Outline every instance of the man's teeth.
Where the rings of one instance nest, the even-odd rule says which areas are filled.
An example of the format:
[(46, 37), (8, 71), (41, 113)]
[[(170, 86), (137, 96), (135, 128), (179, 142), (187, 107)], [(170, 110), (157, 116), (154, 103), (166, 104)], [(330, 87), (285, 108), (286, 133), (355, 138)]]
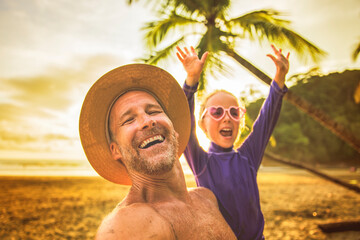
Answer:
[(157, 135), (157, 136), (152, 137), (148, 139), (147, 139), (140, 144), (140, 148), (143, 148), (141, 149), (151, 146), (153, 144), (157, 143), (158, 142), (163, 142), (164, 140), (164, 139), (161, 135)]

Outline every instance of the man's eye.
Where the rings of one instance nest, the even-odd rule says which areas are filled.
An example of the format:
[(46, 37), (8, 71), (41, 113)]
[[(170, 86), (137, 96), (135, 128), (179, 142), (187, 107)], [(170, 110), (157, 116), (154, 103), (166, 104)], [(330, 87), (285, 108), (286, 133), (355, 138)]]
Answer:
[(123, 120), (122, 126), (128, 124), (129, 124), (134, 121), (134, 118), (130, 118), (126, 119), (124, 122)]
[(162, 111), (160, 110), (152, 110), (147, 113), (150, 115), (154, 115), (162, 113)]

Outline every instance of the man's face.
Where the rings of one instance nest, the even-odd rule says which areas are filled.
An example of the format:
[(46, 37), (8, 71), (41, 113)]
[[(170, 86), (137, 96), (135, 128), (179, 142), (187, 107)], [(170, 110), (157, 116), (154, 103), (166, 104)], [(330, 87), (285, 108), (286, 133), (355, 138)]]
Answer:
[(172, 169), (177, 156), (177, 134), (174, 129), (172, 123), (165, 113), (160, 105), (153, 96), (148, 93), (141, 91), (131, 91), (121, 96), (114, 104), (110, 113), (110, 128), (114, 137), (114, 141), (110, 144), (110, 149), (115, 160), (120, 160), (125, 164), (129, 171), (133, 170), (137, 172), (149, 175), (159, 174), (167, 172)]

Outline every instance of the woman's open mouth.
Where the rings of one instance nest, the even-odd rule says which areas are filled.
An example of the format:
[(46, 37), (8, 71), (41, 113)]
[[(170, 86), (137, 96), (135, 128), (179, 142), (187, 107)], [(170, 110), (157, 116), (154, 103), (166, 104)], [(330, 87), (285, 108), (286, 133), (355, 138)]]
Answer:
[(229, 128), (225, 128), (220, 130), (220, 135), (224, 136), (225, 137), (231, 137), (233, 132), (232, 129)]

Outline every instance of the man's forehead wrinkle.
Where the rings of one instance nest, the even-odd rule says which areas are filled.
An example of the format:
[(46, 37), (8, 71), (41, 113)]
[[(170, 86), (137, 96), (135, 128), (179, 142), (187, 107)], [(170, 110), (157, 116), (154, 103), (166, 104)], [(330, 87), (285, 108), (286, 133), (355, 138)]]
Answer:
[(134, 90), (130, 90), (123, 94), (123, 96), (127, 94), (128, 93), (135, 92), (139, 94), (145, 94), (142, 96), (146, 95), (151, 98), (148, 99), (154, 100), (154, 103), (155, 101), (157, 105), (161, 105), (160, 106), (163, 110), (163, 104), (159, 101), (157, 96), (155, 94), (144, 89), (145, 90), (132, 89)]
[(155, 108), (162, 109), (162, 107), (157, 101), (156, 103), (158, 104), (154, 104), (150, 103), (146, 105), (146, 110), (150, 109), (151, 108)]

